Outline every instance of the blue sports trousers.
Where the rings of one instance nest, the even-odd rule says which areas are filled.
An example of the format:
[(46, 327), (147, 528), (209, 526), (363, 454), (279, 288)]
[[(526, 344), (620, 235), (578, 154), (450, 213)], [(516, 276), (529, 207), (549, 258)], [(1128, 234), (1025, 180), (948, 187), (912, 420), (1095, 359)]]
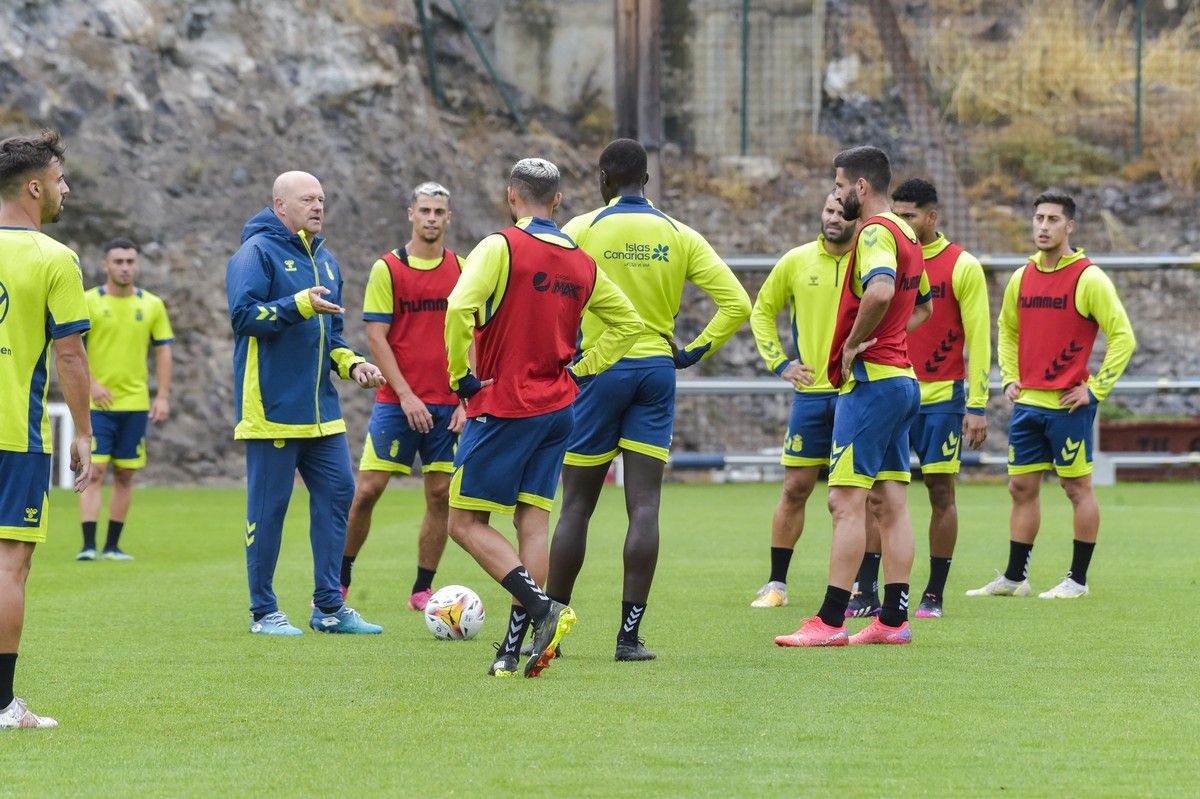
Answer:
[(346, 435), (339, 434), (316, 438), (300, 439), (246, 440), (248, 497), (245, 535), (247, 566), (252, 613), (265, 614), (279, 610), (272, 581), (281, 545), (283, 523), (292, 493), (295, 473), (298, 469), (310, 496), (310, 540), (313, 556), (314, 591), (313, 602), (318, 607), (340, 607), (343, 603), (339, 587), (341, 559), (344, 551), (348, 514), (355, 488)]

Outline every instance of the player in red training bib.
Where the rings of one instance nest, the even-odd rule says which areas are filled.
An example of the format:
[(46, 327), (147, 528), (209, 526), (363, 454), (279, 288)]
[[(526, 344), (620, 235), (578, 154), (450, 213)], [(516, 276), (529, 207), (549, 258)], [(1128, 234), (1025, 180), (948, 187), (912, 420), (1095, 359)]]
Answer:
[[(931, 297), (920, 245), (909, 225), (889, 211), (890, 164), (885, 152), (866, 145), (841, 152), (835, 159), (835, 190), (847, 220), (861, 220), (841, 296), (826, 376), (840, 391), (834, 419), (829, 485), (829, 502), (833, 523), (829, 584), (820, 611), (793, 634), (776, 637), (779, 646), (828, 646), (875, 643), (906, 644), (911, 640), (907, 618), (908, 580), (913, 558), (913, 535), (906, 499), (909, 470), (909, 429), (919, 407), (919, 389), (907, 352), (908, 331), (930, 318)], [(864, 554), (868, 493), (872, 496), (884, 547), (884, 597), (879, 618), (853, 637), (848, 637), (844, 624), (852, 584)]]
[[(938, 198), (935, 186), (919, 178), (906, 181), (892, 194), (892, 210), (912, 227), (922, 245), (925, 267), (938, 313), (930, 321), (911, 332), (908, 343), (910, 358), (917, 376), (921, 395), (920, 410), (910, 429), (910, 445), (918, 458), (931, 509), (929, 529), (930, 575), (915, 615), (918, 619), (942, 617), (945, 587), (958, 534), (958, 520), (955, 487), (963, 444), (977, 451), (987, 437), (986, 413), (991, 355), (990, 317), (985, 276), (978, 259), (937, 231)], [(848, 612), (859, 617), (880, 612), (876, 586), (881, 554), (879, 537), (868, 527), (867, 548), (858, 577), (859, 590), (852, 597)]]
[[(449, 298), (445, 334), (451, 389), (468, 402), (468, 416), (455, 457), (450, 490), (450, 535), (514, 597), (506, 633), (488, 673), (497, 677), (516, 674), (521, 643), (531, 621), (534, 627), (532, 652), (525, 666), (525, 676), (537, 676), (555, 655), (559, 642), (576, 620), (571, 607), (550, 600), (542, 590), (548, 569), (549, 516), (574, 420), (574, 402), (580, 382), (606, 369), (626, 354), (643, 328), (631, 303), (586, 253), (550, 220), (561, 200), (559, 171), (552, 162), (530, 157), (514, 165), (505, 191), (514, 225), (481, 241), (467, 258), (460, 281)], [(573, 364), (584, 310), (595, 312), (606, 328)], [(513, 513), (520, 555), (489, 522), (492, 512)], [(477, 329), (477, 376), (469, 369), (468, 350)]]
[[(970, 596), (1028, 596), (1032, 591), (1028, 581), (1028, 564), (1041, 519), (1040, 494), (1043, 473), (1054, 469), (1072, 505), (1074, 538), (1070, 570), (1059, 584), (1038, 595), (1044, 599), (1077, 598), (1088, 594), (1087, 572), (1099, 531), (1099, 510), (1092, 483), (1093, 425), (1099, 402), (1106, 398), (1128, 364), (1136, 345), (1133, 329), (1111, 279), (1080, 250), (1071, 248), (1068, 238), (1075, 228), (1076, 206), (1071, 196), (1046, 192), (1034, 200), (1033, 235), (1038, 252), (1012, 276), (1005, 291), (998, 323), (998, 353), (1005, 395), (1014, 405), (1009, 427), (1009, 488), (1013, 503), (1010, 520), (1010, 550), (1007, 570), (985, 586), (966, 592)], [(1096, 374), (1089, 372), (1088, 361), (1099, 331), (1107, 337), (1106, 353)]]
[(407, 603), (410, 610), (423, 611), (432, 593), (432, 582), (447, 540), (448, 499), (454, 449), (465, 419), (465, 409), (446, 384), (447, 360), (444, 339), (445, 316), (449, 296), (462, 272), (459, 258), (444, 244), (446, 230), (451, 218), (449, 190), (437, 183), (425, 182), (414, 189), (407, 212), (412, 234), (405, 245), (382, 256), (373, 266), (366, 287), (363, 312), (371, 353), (388, 382), (377, 391), (364, 445), (354, 499), (349, 514), (340, 581), (344, 596), (352, 583), (352, 567), (369, 534), (374, 508), (393, 474), (409, 475), (419, 453), (424, 479), (425, 511), (420, 528), (416, 577)]

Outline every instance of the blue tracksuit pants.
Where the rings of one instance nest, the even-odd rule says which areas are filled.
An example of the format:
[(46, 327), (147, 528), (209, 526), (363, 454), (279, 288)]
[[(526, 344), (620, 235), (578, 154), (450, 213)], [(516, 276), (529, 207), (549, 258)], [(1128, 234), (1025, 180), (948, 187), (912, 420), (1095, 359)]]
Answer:
[(248, 498), (245, 537), (251, 612), (265, 614), (279, 610), (272, 584), (281, 544), (283, 523), (292, 493), (295, 473), (298, 469), (310, 495), (310, 539), (313, 556), (314, 591), (313, 602), (318, 607), (339, 607), (343, 603), (339, 587), (341, 559), (344, 549), (348, 514), (355, 488), (346, 435), (339, 434), (309, 439), (246, 440)]

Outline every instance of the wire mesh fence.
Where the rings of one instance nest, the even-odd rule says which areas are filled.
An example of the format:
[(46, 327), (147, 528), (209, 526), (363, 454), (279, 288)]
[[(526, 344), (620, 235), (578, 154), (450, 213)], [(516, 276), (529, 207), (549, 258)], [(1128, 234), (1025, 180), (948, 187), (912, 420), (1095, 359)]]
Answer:
[(946, 129), (958, 163), (970, 183), (1003, 174), (1045, 184), (1125, 172), (1133, 178), (1154, 171), (1182, 187), (1193, 188), (1200, 177), (1200, 47), (1200, 17), (1192, 0), (1063, 0), (1053, 3), (1024, 0), (996, 3), (985, 0), (794, 0), (663, 0), (664, 103), (668, 138), (687, 150), (712, 155), (751, 154), (790, 158), (804, 151), (802, 140), (820, 131), (836, 139), (873, 137), (896, 148), (900, 157), (921, 160), (897, 88), (901, 82), (888, 55), (896, 37), (882, 36), (875, 10), (883, 4), (893, 8), (934, 112)]

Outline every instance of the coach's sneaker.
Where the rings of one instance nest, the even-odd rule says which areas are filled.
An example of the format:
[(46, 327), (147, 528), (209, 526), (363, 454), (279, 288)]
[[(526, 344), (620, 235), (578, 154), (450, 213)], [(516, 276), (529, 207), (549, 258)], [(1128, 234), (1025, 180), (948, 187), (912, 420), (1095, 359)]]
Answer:
[(631, 642), (618, 639), (615, 651), (615, 660), (629, 662), (655, 660), (656, 654), (652, 651), (647, 649), (644, 645), (644, 639), (639, 638)]
[(425, 590), (412, 593), (407, 604), (408, 608), (413, 611), (424, 611), (433, 593), (432, 589)]
[(100, 557), (105, 560), (122, 561), (133, 561), (135, 557), (117, 548), (105, 549), (102, 553)]
[(1044, 599), (1066, 599), (1077, 598), (1088, 595), (1089, 589), (1087, 585), (1078, 583), (1068, 574), (1060, 583), (1047, 591), (1039, 593), (1039, 598)]
[(786, 583), (777, 581), (770, 581), (757, 591), (756, 599), (750, 605), (754, 608), (766, 608), (785, 607), (788, 603), (788, 596)]
[(97, 551), (93, 548), (85, 548), (78, 553), (75, 559), (78, 561), (95, 561), (97, 557)]
[(911, 643), (911, 631), (908, 621), (903, 622), (899, 627), (894, 627), (883, 624), (879, 619), (875, 617), (868, 626), (848, 639), (848, 643), (852, 645), (873, 644), (897, 644), (902, 645)]
[(845, 611), (845, 617), (849, 618), (856, 617), (868, 617), (877, 616), (881, 609), (880, 601), (876, 592), (859, 592), (853, 593)]
[(819, 616), (815, 616), (807, 621), (805, 625), (792, 634), (777, 636), (774, 640), (777, 645), (783, 647), (808, 647), (843, 646), (847, 644), (848, 637), (845, 627), (833, 627), (824, 623)]
[(568, 634), (577, 620), (575, 612), (568, 606), (551, 600), (549, 613), (539, 622), (534, 622), (531, 654), (525, 666), (525, 677), (537, 677), (555, 656), (559, 644), (564, 636)]
[(966, 596), (1009, 596), (1026, 597), (1031, 595), (1032, 590), (1027, 579), (1018, 582), (1007, 579), (1001, 572), (996, 571), (996, 576), (994, 580), (980, 588), (966, 591)]
[(941, 618), (943, 615), (942, 598), (936, 594), (926, 593), (923, 597), (915, 614), (916, 618)]
[(487, 672), (488, 676), (505, 677), (513, 676), (518, 672), (519, 664), (517, 656), (512, 654), (506, 653), (501, 651), (501, 645), (497, 642), (493, 642), (493, 646), (497, 651), (497, 655), (495, 659)]
[(249, 628), (249, 633), (256, 634), (278, 636), (298, 636), (303, 634), (300, 629), (290, 624), (285, 614), (279, 611), (275, 611), (265, 616), (260, 620), (252, 622)]
[(352, 634), (379, 634), (383, 632), (383, 628), (379, 625), (366, 622), (356, 610), (344, 605), (339, 610), (331, 614), (324, 613), (319, 608), (314, 610), (310, 619), (310, 627), (315, 631), (323, 633)]
[(50, 729), (58, 727), (58, 723), (55, 719), (45, 716), (39, 716), (31, 712), (21, 698), (14, 698), (10, 704), (4, 710), (0, 711), (0, 730), (9, 729)]

